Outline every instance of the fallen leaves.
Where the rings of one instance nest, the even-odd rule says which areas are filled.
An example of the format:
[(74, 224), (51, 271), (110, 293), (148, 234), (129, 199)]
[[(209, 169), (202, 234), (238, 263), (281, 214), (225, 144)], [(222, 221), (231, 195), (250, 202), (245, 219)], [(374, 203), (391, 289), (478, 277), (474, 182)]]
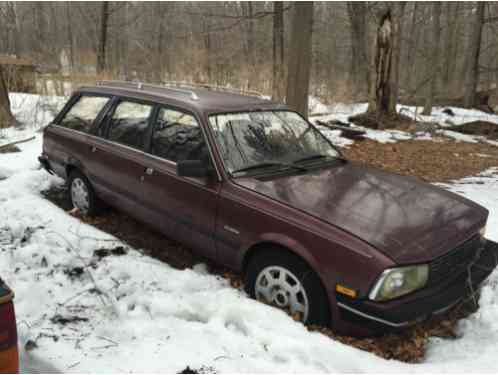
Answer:
[(371, 140), (366, 140), (359, 142), (342, 151), (349, 160), (365, 164), (402, 175), (413, 176), (429, 182), (445, 182), (469, 176), (476, 175), (489, 168), (498, 166), (498, 147), (486, 144), (475, 144), (453, 141), (440, 137), (437, 142), (418, 140), (399, 141), (395, 144), (384, 144)]

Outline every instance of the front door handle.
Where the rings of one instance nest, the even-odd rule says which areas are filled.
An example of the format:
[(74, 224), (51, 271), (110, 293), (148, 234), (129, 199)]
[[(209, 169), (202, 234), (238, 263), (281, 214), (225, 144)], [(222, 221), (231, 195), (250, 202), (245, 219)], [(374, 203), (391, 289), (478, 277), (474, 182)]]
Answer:
[(91, 148), (91, 152), (94, 153), (97, 151), (97, 147), (96, 146), (92, 146)]
[(145, 171), (147, 175), (152, 175), (154, 173), (154, 169), (149, 167), (145, 169), (147, 170)]

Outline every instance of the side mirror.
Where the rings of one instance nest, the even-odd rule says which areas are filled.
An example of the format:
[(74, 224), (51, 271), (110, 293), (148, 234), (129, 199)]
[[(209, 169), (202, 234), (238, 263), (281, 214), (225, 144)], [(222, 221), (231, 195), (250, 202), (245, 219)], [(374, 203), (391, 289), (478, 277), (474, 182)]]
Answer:
[(177, 162), (177, 175), (183, 177), (189, 177), (200, 178), (209, 176), (211, 173), (211, 168), (206, 161), (198, 160), (185, 160)]

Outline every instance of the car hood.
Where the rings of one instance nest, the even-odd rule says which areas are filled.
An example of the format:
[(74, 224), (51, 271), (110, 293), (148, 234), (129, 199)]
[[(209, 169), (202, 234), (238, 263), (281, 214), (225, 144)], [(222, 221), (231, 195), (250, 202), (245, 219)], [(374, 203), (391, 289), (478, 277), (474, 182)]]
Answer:
[(410, 177), (405, 177), (361, 166), (350, 161), (338, 166), (297, 175), (282, 177), (249, 178), (245, 177), (236, 179), (236, 183), (292, 207), (305, 212), (346, 231), (369, 243), (398, 263), (404, 264), (428, 261), (450, 250), (477, 232), (487, 219), (488, 211), (477, 204), (460, 196)]

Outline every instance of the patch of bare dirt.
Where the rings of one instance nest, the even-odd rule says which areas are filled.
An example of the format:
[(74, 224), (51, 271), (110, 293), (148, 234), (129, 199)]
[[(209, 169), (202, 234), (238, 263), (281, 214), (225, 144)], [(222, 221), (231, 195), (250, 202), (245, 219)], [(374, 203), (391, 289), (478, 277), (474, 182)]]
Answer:
[(342, 151), (348, 159), (402, 175), (413, 176), (429, 182), (446, 182), (477, 174), (491, 167), (498, 167), (498, 147), (489, 144), (457, 142), (441, 137), (437, 141), (409, 140), (383, 144), (369, 139), (355, 143)]

